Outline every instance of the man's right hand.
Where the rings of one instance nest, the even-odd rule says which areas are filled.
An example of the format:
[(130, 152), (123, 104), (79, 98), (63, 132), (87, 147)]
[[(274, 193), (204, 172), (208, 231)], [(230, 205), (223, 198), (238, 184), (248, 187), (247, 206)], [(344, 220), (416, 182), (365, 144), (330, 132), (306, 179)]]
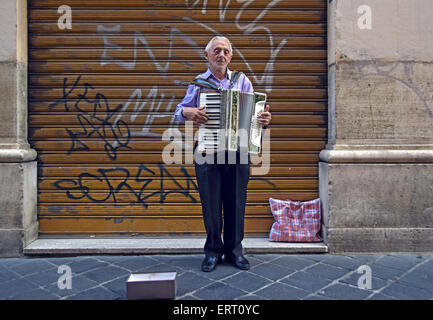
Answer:
[(192, 107), (184, 107), (182, 111), (184, 117), (191, 121), (193, 121), (194, 124), (199, 126), (207, 122), (208, 118), (208, 115), (203, 111), (202, 111), (205, 107), (206, 106), (202, 106), (198, 108)]

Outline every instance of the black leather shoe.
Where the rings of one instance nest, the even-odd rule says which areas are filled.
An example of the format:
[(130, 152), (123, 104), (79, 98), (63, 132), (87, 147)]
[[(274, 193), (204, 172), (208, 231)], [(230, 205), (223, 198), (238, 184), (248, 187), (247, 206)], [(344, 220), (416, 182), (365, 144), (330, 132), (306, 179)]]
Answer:
[(217, 263), (219, 263), (221, 262), (221, 258), (213, 256), (206, 256), (202, 263), (201, 268), (202, 271), (205, 272), (209, 272), (213, 271), (216, 267)]
[(227, 256), (225, 260), (227, 262), (242, 270), (249, 270), (250, 266), (249, 262), (248, 261), (244, 256), (241, 255), (237, 257), (231, 256)]

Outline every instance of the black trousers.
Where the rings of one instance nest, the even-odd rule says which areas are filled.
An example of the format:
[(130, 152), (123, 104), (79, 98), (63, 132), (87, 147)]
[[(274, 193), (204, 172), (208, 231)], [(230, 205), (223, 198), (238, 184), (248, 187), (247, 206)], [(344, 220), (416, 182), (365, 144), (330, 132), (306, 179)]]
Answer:
[[(218, 164), (216, 155), (215, 154), (213, 164), (206, 163), (202, 164), (195, 164), (196, 177), (198, 184), (202, 208), (203, 220), (207, 235), (204, 249), (206, 256), (217, 256), (233, 254), (236, 257), (242, 254), (242, 242), (244, 235), (244, 219), (247, 189), (249, 178), (249, 158), (243, 165), (239, 160), (239, 153), (236, 154), (236, 164), (229, 164), (227, 156), (227, 152), (225, 152), (225, 160), (224, 164)], [(221, 234), (224, 229), (222, 241)], [(222, 211), (225, 215), (223, 220)]]

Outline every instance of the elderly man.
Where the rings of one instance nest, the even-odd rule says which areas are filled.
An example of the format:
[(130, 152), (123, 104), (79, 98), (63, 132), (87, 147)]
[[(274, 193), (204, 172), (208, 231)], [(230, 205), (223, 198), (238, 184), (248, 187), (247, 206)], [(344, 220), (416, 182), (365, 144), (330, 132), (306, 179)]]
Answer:
[[(205, 256), (201, 266), (203, 272), (209, 272), (215, 269), (217, 263), (221, 262), (224, 254), (225, 261), (243, 270), (249, 270), (249, 263), (242, 253), (242, 242), (244, 235), (244, 218), (247, 186), (249, 179), (249, 163), (243, 164), (239, 162), (239, 152), (236, 153), (236, 164), (227, 163), (227, 151), (224, 164), (217, 163), (216, 159), (211, 163), (195, 164), (195, 168), (201, 201), (203, 217), (207, 236), (204, 248)], [(208, 63), (208, 70), (197, 77), (208, 81), (222, 89), (238, 89), (243, 92), (253, 92), (253, 87), (249, 79), (242, 72), (233, 84), (232, 71), (227, 68), (232, 58), (232, 47), (230, 42), (226, 37), (216, 36), (211, 39), (206, 47), (204, 55)], [(178, 121), (183, 122), (189, 120), (199, 126), (207, 122), (208, 116), (204, 111), (205, 106), (199, 106), (199, 97), (200, 91), (205, 89), (195, 84), (190, 84), (187, 89), (187, 93), (181, 103), (177, 105), (175, 116)], [(260, 114), (259, 121), (263, 126), (267, 126), (272, 118), (269, 109), (269, 105), (267, 105), (265, 111)], [(224, 242), (220, 237), (224, 227)], [(224, 224), (222, 220), (222, 208), (224, 212)]]

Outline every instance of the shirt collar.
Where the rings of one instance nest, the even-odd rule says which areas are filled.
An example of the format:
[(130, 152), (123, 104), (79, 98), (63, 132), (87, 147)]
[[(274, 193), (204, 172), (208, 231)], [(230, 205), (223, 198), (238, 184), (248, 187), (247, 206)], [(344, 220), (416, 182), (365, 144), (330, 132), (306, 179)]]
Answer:
[[(211, 76), (215, 79), (219, 81), (218, 78), (216, 78), (210, 70), (209, 67), (206, 72), (203, 75), (204, 78), (207, 79)], [(226, 78), (229, 80), (230, 80), (232, 72), (227, 66)]]

